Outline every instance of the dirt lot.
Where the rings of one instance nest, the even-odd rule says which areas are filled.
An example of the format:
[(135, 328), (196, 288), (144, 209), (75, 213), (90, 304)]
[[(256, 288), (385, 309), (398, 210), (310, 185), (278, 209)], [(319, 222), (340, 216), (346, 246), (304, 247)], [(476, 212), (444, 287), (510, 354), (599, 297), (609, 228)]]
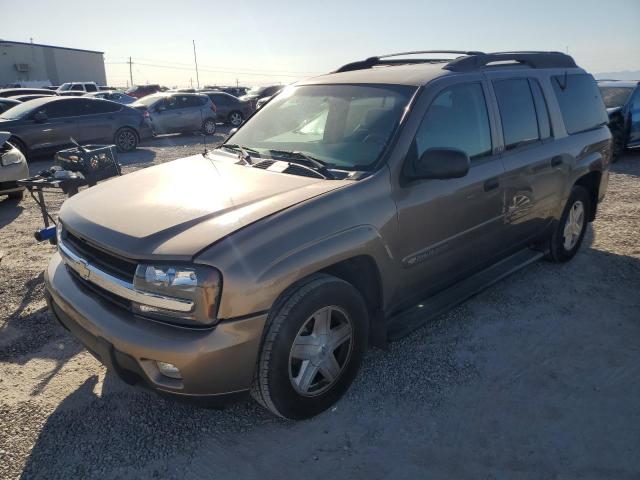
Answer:
[[(36, 243), (31, 234), (40, 223), (39, 212), (30, 197), (19, 204), (0, 200), (0, 299), (0, 479), (8, 478), (333, 478), (402, 479), (425, 478), (524, 479), (532, 478), (639, 479), (640, 471), (640, 152), (629, 154), (614, 166), (608, 195), (578, 257), (565, 266), (539, 262), (505, 280), (384, 351), (372, 350), (362, 371), (348, 394), (335, 408), (309, 421), (295, 423), (278, 420), (249, 400), (221, 410), (207, 410), (167, 400), (119, 382), (46, 314), (42, 272), (55, 247)], [(173, 136), (154, 141), (121, 159), (126, 172), (200, 151), (200, 137)], [(43, 160), (30, 165), (35, 173), (49, 164)]]

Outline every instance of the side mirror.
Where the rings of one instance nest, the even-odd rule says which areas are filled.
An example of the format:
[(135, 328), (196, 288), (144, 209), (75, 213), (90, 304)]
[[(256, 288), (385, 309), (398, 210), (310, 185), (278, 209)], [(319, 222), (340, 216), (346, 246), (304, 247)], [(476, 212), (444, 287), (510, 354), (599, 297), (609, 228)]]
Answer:
[(48, 118), (47, 114), (43, 111), (39, 111), (35, 113), (33, 117), (34, 121), (38, 123), (42, 123), (46, 122)]
[(442, 148), (432, 148), (425, 151), (420, 158), (415, 164), (413, 170), (412, 178), (417, 179), (446, 179), (463, 177), (468, 173), (470, 166), (470, 159), (466, 153), (458, 149)]

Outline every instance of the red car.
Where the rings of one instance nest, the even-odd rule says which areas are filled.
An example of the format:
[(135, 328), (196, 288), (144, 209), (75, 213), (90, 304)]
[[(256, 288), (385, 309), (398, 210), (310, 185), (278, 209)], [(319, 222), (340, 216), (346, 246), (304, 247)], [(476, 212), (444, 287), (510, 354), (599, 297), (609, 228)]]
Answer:
[(156, 84), (157, 85), (143, 85), (135, 86), (125, 91), (127, 95), (137, 98), (141, 98), (151, 94), (166, 90), (166, 87), (162, 87)]

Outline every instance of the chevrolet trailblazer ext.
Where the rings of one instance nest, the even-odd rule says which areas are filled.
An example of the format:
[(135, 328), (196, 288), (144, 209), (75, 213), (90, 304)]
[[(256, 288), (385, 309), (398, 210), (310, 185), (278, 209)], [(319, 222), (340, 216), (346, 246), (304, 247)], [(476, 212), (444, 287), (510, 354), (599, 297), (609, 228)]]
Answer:
[(518, 52), (490, 53), (449, 51), (454, 60), (433, 60), (433, 52), (412, 52), (432, 57), (407, 60), (408, 54), (371, 58), (343, 66), (335, 72), (298, 83), (279, 94), (216, 150), (145, 169), (101, 184), (66, 201), (59, 215), (58, 248), (45, 274), (49, 307), (61, 323), (122, 379), (185, 398), (208, 399), (250, 391), (256, 400), (279, 416), (296, 419), (311, 417), (335, 403), (354, 380), (367, 346), (398, 337), (520, 267), (543, 256), (559, 263), (573, 258), (606, 190), (611, 151), (607, 115), (595, 81), (568, 56), (557, 52)]

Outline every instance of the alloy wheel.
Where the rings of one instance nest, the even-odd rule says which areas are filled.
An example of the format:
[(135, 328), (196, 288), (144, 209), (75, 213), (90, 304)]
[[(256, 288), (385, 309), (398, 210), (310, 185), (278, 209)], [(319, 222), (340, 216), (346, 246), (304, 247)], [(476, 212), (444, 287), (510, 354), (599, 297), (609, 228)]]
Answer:
[(119, 133), (117, 143), (121, 150), (126, 151), (131, 150), (135, 146), (136, 142), (135, 134), (128, 130), (124, 130)]
[(583, 201), (577, 200), (571, 207), (567, 216), (563, 232), (564, 247), (566, 251), (571, 251), (577, 243), (583, 230), (585, 217), (585, 211)]
[(321, 394), (333, 386), (347, 365), (353, 346), (353, 328), (351, 319), (344, 310), (336, 306), (328, 306), (317, 311), (307, 319), (299, 331), (292, 345), (289, 357), (289, 377), (292, 385), (299, 394), (305, 396), (313, 396)]
[(242, 123), (243, 119), (241, 114), (236, 112), (235, 112), (230, 115), (230, 123), (235, 127), (239, 126)]

